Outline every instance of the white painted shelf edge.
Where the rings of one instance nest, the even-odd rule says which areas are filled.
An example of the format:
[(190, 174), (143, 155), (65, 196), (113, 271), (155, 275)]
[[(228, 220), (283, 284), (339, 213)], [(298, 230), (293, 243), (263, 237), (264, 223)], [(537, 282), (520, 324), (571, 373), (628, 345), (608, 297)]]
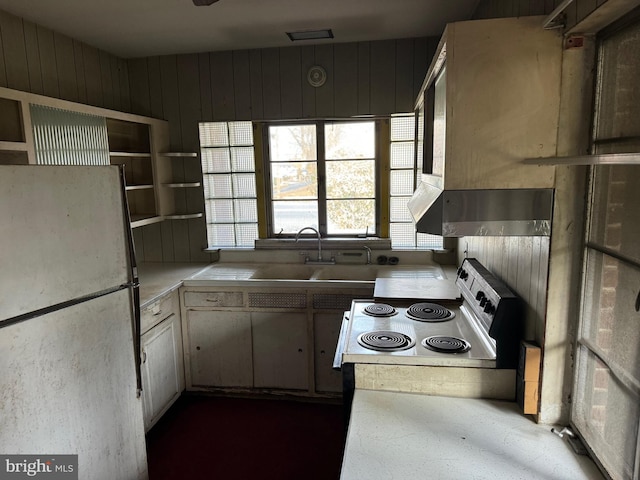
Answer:
[(152, 184), (140, 184), (138, 185), (130, 185), (126, 186), (126, 190), (128, 191), (133, 190), (154, 189), (154, 185)]
[(162, 185), (169, 188), (190, 188), (199, 187), (201, 186), (201, 182), (185, 182), (183, 183), (166, 183)]
[(112, 157), (134, 157), (149, 158), (151, 157), (151, 153), (146, 152), (114, 152), (110, 151), (109, 154)]
[(197, 153), (193, 152), (165, 152), (163, 153), (159, 153), (159, 156), (168, 157), (174, 157), (193, 158), (197, 158)]
[(203, 216), (203, 214), (201, 213), (193, 213), (191, 214), (180, 214), (166, 215), (165, 214), (164, 219), (173, 220), (179, 220), (190, 219), (199, 218)]

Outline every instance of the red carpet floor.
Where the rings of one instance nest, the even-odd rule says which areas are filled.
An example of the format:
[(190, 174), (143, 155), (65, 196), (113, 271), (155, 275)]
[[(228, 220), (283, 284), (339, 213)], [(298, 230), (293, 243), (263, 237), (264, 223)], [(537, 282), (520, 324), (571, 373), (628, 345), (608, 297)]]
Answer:
[(151, 480), (189, 479), (226, 480), (246, 479), (275, 480), (334, 480), (339, 478), (345, 434), (342, 406), (289, 400), (270, 400), (189, 395), (183, 395), (147, 435), (148, 466)]

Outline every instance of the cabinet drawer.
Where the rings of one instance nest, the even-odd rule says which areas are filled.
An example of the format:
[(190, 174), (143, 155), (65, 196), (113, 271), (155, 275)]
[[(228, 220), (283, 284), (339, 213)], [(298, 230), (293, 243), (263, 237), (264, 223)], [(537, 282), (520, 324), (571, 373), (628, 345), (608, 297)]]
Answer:
[(173, 291), (151, 304), (143, 308), (141, 312), (141, 333), (145, 332), (163, 320), (167, 318), (172, 314), (178, 315), (179, 311), (179, 299), (177, 291)]
[(209, 292), (185, 291), (184, 296), (184, 303), (186, 307), (239, 307), (243, 306), (243, 296), (242, 292)]

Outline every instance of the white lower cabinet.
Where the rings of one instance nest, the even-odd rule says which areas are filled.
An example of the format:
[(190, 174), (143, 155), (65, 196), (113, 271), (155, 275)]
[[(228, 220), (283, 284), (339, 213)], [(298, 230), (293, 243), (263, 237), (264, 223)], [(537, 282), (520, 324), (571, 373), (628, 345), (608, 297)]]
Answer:
[(342, 373), (333, 369), (333, 360), (342, 322), (343, 312), (314, 313), (314, 352), (315, 374), (315, 390), (318, 392), (342, 392)]
[(181, 324), (179, 315), (173, 313), (141, 336), (143, 400), (145, 431), (148, 431), (180, 395), (184, 387), (183, 360), (183, 353), (181, 333)]
[(267, 388), (307, 390), (309, 386), (308, 376), (307, 319), (307, 313), (281, 312), (251, 312), (251, 323), (253, 343), (253, 354), (254, 388)]
[(234, 312), (211, 310), (186, 310), (186, 341), (189, 359), (188, 386), (197, 387), (253, 387), (251, 317), (249, 312)]

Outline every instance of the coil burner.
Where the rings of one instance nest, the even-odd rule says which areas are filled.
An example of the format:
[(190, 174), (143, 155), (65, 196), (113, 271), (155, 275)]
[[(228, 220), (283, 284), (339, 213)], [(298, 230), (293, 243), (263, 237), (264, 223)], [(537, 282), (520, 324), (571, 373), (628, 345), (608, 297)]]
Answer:
[(431, 336), (422, 340), (422, 344), (424, 347), (433, 351), (444, 353), (463, 353), (469, 351), (471, 347), (470, 343), (461, 338), (446, 336)]
[(406, 311), (406, 316), (414, 320), (425, 322), (442, 322), (450, 320), (455, 317), (455, 313), (440, 305), (432, 303), (422, 302), (424, 303), (417, 303), (410, 306)]
[(396, 309), (392, 306), (387, 304), (379, 303), (373, 303), (366, 306), (363, 310), (363, 312), (370, 316), (379, 317), (389, 317), (394, 315), (397, 313)]
[(404, 350), (411, 348), (415, 345), (414, 339), (402, 333), (391, 331), (385, 331), (381, 330), (362, 333), (357, 338), (357, 342), (362, 346), (369, 349), (378, 351), (389, 352)]

